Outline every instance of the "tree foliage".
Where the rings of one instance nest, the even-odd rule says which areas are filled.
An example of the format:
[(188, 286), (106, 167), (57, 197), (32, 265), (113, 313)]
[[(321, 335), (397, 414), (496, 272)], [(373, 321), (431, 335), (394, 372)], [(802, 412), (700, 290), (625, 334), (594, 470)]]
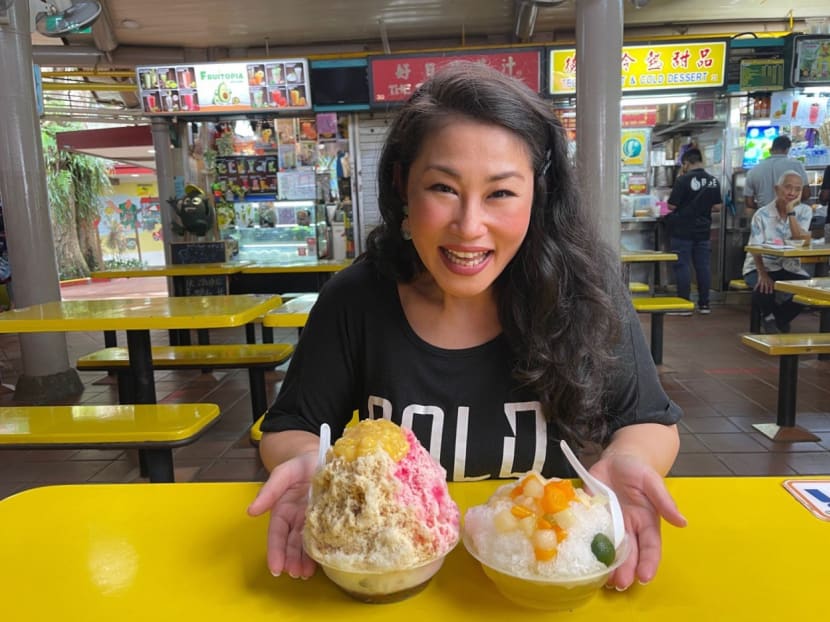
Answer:
[[(83, 247), (90, 238), (89, 231), (97, 220), (99, 197), (108, 193), (111, 186), (108, 175), (109, 162), (100, 158), (58, 149), (56, 134), (62, 131), (84, 129), (80, 126), (45, 121), (41, 125), (41, 132), (47, 178), (47, 191), (53, 225), (60, 278), (75, 278), (89, 275), (89, 270), (101, 267), (88, 264), (100, 255), (100, 249), (91, 250)], [(96, 236), (93, 244), (98, 244)]]

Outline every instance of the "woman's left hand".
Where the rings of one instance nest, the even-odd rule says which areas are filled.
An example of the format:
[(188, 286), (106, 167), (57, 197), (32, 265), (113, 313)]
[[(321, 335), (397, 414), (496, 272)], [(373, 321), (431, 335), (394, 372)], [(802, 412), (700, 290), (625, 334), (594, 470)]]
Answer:
[(661, 532), (661, 517), (674, 526), (681, 527), (686, 526), (686, 521), (665, 486), (662, 476), (646, 463), (632, 454), (611, 454), (602, 457), (589, 471), (614, 490), (621, 504), (627, 533), (632, 540), (632, 549), (628, 558), (609, 579), (608, 585), (624, 591), (636, 579), (642, 584), (653, 580), (660, 562), (662, 545)]

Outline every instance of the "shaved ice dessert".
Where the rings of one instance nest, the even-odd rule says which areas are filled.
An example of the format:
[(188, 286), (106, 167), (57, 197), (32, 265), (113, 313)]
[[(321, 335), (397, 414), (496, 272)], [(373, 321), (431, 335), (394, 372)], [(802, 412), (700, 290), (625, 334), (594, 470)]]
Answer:
[(459, 535), (459, 509), (448, 493), (445, 471), (422, 446), (410, 430), (404, 429), (387, 420), (363, 420), (347, 430), (328, 452), (325, 463), (313, 478), (303, 537), (305, 551), (337, 585), (354, 597), (369, 602), (390, 602), (407, 597), (423, 589), (441, 565), (445, 556), (457, 543)]
[(615, 549), (612, 521), (607, 497), (590, 495), (581, 488), (574, 487), (570, 480), (546, 479), (534, 471), (517, 481), (499, 488), (484, 505), (472, 506), (464, 516), (464, 543), (469, 552), (481, 562), (484, 571), (502, 593), (513, 601), (526, 606), (547, 609), (571, 609), (587, 602), (627, 556), (629, 547), (628, 539), (624, 538), (619, 548)]

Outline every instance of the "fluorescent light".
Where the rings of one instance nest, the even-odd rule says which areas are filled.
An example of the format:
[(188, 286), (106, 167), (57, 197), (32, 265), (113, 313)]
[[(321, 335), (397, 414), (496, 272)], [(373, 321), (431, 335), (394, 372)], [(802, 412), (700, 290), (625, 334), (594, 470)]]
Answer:
[(684, 94), (679, 94), (677, 95), (649, 96), (635, 97), (624, 97), (621, 101), (622, 106), (650, 105), (671, 104), (676, 104), (685, 103), (692, 99), (692, 95)]

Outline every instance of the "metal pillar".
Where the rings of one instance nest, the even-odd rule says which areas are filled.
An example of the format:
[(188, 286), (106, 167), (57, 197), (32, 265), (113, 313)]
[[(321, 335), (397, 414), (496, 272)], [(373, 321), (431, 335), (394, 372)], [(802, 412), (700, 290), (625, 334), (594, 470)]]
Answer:
[[(12, 268), (15, 306), (22, 307), (60, 299), (60, 290), (46, 187), (46, 174), (35, 98), (28, 0), (16, 0), (9, 11), (9, 24), (0, 26), (0, 84), (4, 85), (0, 92), (0, 190), (3, 198), (9, 260)], [(59, 333), (20, 334), (23, 374), (18, 381), (16, 398), (28, 401), (48, 401), (79, 393), (84, 389), (75, 369), (70, 368), (65, 336)]]
[(577, 69), (576, 81), (577, 105), (577, 162), (584, 199), (595, 209), (601, 237), (614, 249), (620, 248), (620, 137), (621, 61), (623, 22), (622, 0), (579, 0), (576, 4), (576, 47)]

